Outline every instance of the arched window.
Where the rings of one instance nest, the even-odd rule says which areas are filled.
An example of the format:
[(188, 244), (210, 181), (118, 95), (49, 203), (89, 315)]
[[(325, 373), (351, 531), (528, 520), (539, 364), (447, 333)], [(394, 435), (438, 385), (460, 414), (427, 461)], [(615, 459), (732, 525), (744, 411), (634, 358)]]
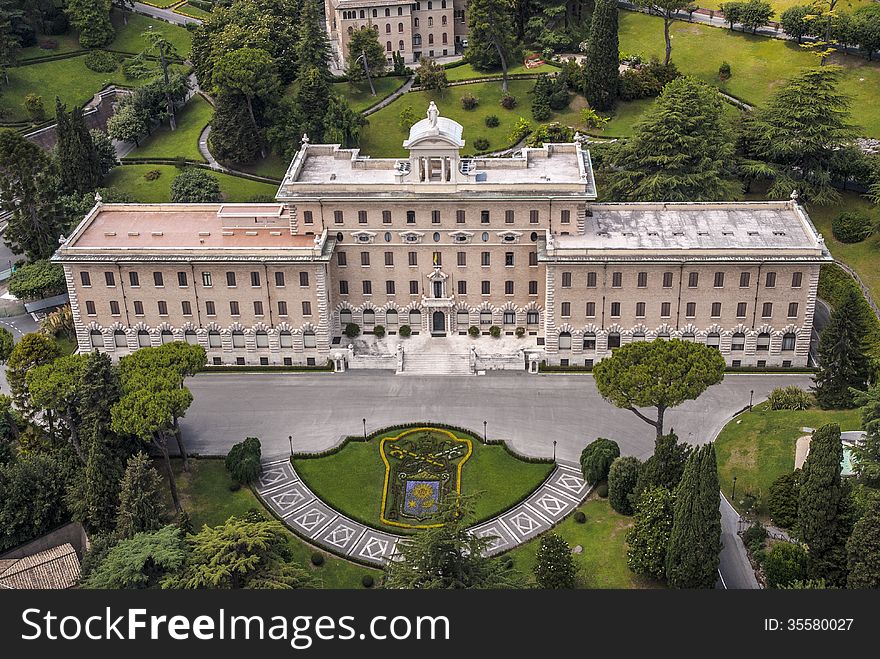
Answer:
[(377, 17), (378, 13), (377, 9), (374, 8), (372, 11), (372, 15), (374, 18)]
[[(414, 34), (413, 38), (413, 42), (415, 46), (420, 46), (422, 43), (422, 38), (420, 34)], [(418, 27), (418, 25), (415, 26)]]
[(417, 328), (421, 327), (421, 312), (417, 309), (412, 309), (409, 314), (409, 323), (412, 328)]
[(720, 350), (720, 334), (716, 332), (707, 334), (706, 345), (709, 347), (713, 347)]
[(364, 10), (360, 10), (359, 15), (361, 19), (365, 18), (365, 14)]
[(670, 339), (670, 335), (668, 331), (660, 331), (662, 332), (658, 332), (657, 337), (659, 339), (665, 340), (669, 340)]
[(389, 23), (385, 25), (386, 29), (386, 33), (391, 33), (391, 24)]
[(444, 14), (441, 18), (441, 22), (442, 26), (446, 26), (447, 24), (447, 16), (445, 15)]
[(147, 347), (151, 345), (151, 342), (149, 332), (145, 330), (139, 330), (137, 334), (139, 347)]
[(681, 339), (686, 342), (694, 342), (695, 340), (695, 334), (692, 332), (687, 332), (682, 335)]
[(114, 331), (114, 342), (116, 347), (127, 347), (127, 338), (125, 333), (122, 329), (118, 329)]
[(246, 344), (245, 343), (245, 336), (243, 332), (238, 330), (232, 332), (232, 340), (234, 348), (244, 348)]
[(492, 325), (492, 312), (489, 310), (484, 310), (480, 312), (480, 325)]
[(256, 347), (261, 348), (269, 348), (269, 340), (268, 335), (266, 331), (261, 330), (256, 332)]
[(99, 330), (90, 330), (91, 347), (103, 347), (104, 345), (102, 332)]
[(432, 27), (433, 25), (433, 17), (429, 16), (428, 19), (428, 27)]
[(220, 331), (212, 330), (208, 332), (208, 343), (210, 348), (218, 348), (222, 347), (222, 341)]
[(444, 9), (447, 7), (447, 0), (441, 0), (441, 8)]
[(165, 344), (173, 342), (174, 338), (173, 337), (173, 333), (169, 330), (162, 330), (161, 335), (161, 344)]
[(348, 324), (352, 323), (352, 313), (350, 309), (343, 309), (339, 311), (340, 323), (343, 327)]
[(583, 349), (590, 351), (595, 350), (596, 346), (596, 336), (595, 332), (585, 332), (583, 336)]
[(350, 25), (347, 29), (348, 35), (351, 36), (353, 35), (353, 27), (351, 26)]
[(399, 22), (398, 25), (398, 32), (401, 33), (404, 31), (404, 24), (401, 22)]
[(744, 350), (745, 337), (744, 333), (739, 332), (732, 335), (731, 346), (731, 351), (740, 351)]
[(782, 340), (782, 351), (791, 351), (795, 350), (796, 340), (796, 335), (790, 332), (783, 335)]
[(285, 348), (293, 348), (293, 342), (292, 335), (290, 331), (281, 331), (279, 337), (280, 343), (280, 347)]
[(431, 32), (428, 36), (428, 41), (429, 45), (433, 45), (434, 43), (434, 36)]
[(770, 334), (765, 332), (761, 332), (757, 337), (756, 346), (756, 351), (769, 351), (770, 345)]
[(414, 20), (414, 27), (418, 28), (419, 26), (419, 19), (418, 17), (414, 17), (413, 22)]
[(393, 309), (386, 310), (386, 325), (397, 325), (399, 321), (398, 318), (398, 314), (397, 310)]
[(526, 315), (526, 323), (529, 325), (534, 325), (539, 323), (539, 311), (528, 311)]
[(316, 348), (316, 336), (313, 330), (306, 330), (303, 334), (303, 342), (304, 348)]
[(619, 348), (621, 343), (621, 338), (619, 332), (612, 332), (608, 334), (607, 343), (607, 348), (612, 349)]
[(570, 332), (561, 332), (559, 335), (559, 350), (570, 350), (572, 346), (572, 340)]
[(643, 341), (647, 338), (644, 331), (635, 331), (632, 336), (632, 341), (634, 342), (639, 341)]
[(374, 325), (376, 318), (375, 311), (371, 309), (365, 309), (363, 312), (363, 325)]
[(385, 8), (384, 13), (386, 17), (390, 16), (390, 8)]
[(515, 324), (516, 320), (515, 312), (511, 311), (505, 311), (503, 315), (503, 324), (507, 325), (511, 325)]
[(469, 312), (466, 310), (458, 310), (456, 317), (456, 322), (459, 328), (464, 328), (468, 327), (470, 321), (469, 318)]
[(186, 330), (184, 334), (185, 341), (190, 345), (194, 345), (198, 343), (197, 334), (194, 330)]
[(392, 43), (391, 41), (387, 41), (386, 44), (386, 51), (391, 52), (392, 50)]
[(399, 6), (397, 9), (397, 12), (398, 16), (402, 16), (403, 14), (403, 8)]
[(442, 33), (441, 38), (442, 44), (447, 44), (448, 42), (447, 37), (447, 33), (443, 32), (445, 33)]
[(405, 49), (405, 45), (403, 40), (399, 40), (398, 45), (398, 50), (400, 51), (404, 51)]

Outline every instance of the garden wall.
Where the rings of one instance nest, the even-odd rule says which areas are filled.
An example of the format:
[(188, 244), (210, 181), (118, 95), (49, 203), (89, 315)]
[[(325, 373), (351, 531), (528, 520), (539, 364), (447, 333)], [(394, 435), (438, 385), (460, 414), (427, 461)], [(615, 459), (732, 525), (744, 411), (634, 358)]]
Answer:
[[(114, 106), (119, 97), (131, 93), (126, 89), (112, 86), (106, 88), (97, 94), (86, 105), (83, 112), (84, 121), (88, 129), (96, 129), (105, 130), (108, 121), (115, 111)], [(26, 134), (25, 137), (47, 151), (52, 150), (57, 142), (56, 129), (56, 124), (52, 124)]]

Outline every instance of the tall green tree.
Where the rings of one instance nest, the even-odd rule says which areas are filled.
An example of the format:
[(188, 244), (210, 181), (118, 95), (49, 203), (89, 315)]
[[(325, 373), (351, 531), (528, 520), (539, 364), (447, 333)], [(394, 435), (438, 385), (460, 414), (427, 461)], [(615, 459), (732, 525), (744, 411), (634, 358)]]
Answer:
[(634, 456), (619, 457), (612, 463), (608, 476), (608, 497), (611, 507), (620, 514), (627, 515), (634, 515), (632, 496), (636, 489), (642, 466), (641, 462)]
[(855, 524), (851, 535), (847, 542), (847, 564), (848, 570), (847, 587), (854, 589), (875, 589), (880, 588), (880, 501), (873, 501), (867, 511)]
[(129, 459), (120, 486), (119, 505), (116, 518), (116, 534), (121, 538), (130, 538), (138, 533), (158, 530), (161, 524), (160, 520), (164, 509), (164, 493), (162, 489), (160, 476), (153, 467), (146, 453), (139, 452)]
[(479, 538), (466, 530), (471, 522), (470, 503), (468, 499), (451, 498), (443, 503), (436, 519), (437, 527), (422, 530), (409, 542), (399, 544), (395, 558), (386, 564), (384, 584), (386, 588), (399, 589), (423, 589), (524, 588), (525, 580), (522, 574), (507, 567), (502, 560), (484, 556), (493, 538)]
[[(80, 386), (87, 359), (86, 355), (73, 354), (56, 358), (31, 367), (26, 376), (26, 388), (31, 402), (23, 409), (47, 411), (52, 417), (63, 422), (70, 443), (76, 455), (84, 466), (88, 462), (89, 446), (83, 446), (81, 439), (81, 414), (82, 410)], [(57, 354), (43, 345), (34, 345), (43, 353), (48, 355)], [(46, 337), (45, 341), (52, 341)]]
[(871, 488), (880, 488), (880, 385), (875, 385), (866, 391), (854, 393), (854, 403), (861, 408), (860, 413), (862, 428), (865, 432), (864, 438), (852, 447), (853, 461), (859, 482)]
[(633, 572), (657, 579), (666, 578), (666, 556), (673, 524), (673, 514), (675, 498), (672, 492), (662, 487), (652, 487), (643, 492), (635, 508), (635, 524), (627, 534), (627, 565)]
[(331, 47), (323, 21), (322, 10), (317, 0), (304, 0), (300, 16), (297, 34), (296, 51), (296, 59), (300, 78), (311, 68), (317, 68), (326, 77), (330, 76), (329, 64), (331, 53)]
[(349, 36), (348, 49), (348, 55), (346, 59), (346, 75), (350, 81), (361, 81), (367, 79), (368, 74), (371, 79), (382, 75), (387, 65), (386, 52), (379, 41), (375, 30), (367, 26), (356, 30)]
[(848, 484), (841, 480), (841, 465), (843, 454), (839, 425), (829, 424), (814, 430), (810, 444), (810, 451), (804, 464), (799, 487), (798, 514), (798, 529), (800, 538), (808, 547), (808, 574), (811, 579), (824, 579), (830, 586), (845, 587), (847, 577), (846, 556), (846, 543), (852, 529), (853, 511)]
[[(215, 96), (215, 111), (211, 123), (211, 131), (209, 137), (210, 152), (221, 162), (246, 163), (254, 161), (261, 154), (261, 141), (260, 132), (250, 119), (246, 103), (243, 97), (237, 94), (224, 92)], [(270, 136), (275, 126), (269, 129)]]
[(813, 27), (815, 16), (815, 9), (809, 5), (797, 5), (788, 8), (780, 15), (780, 23), (784, 32), (794, 39), (800, 44), (805, 36), (808, 36), (814, 33)]
[(664, 65), (668, 65), (671, 59), (672, 45), (670, 29), (677, 13), (684, 10), (690, 3), (690, 0), (636, 0), (635, 4), (640, 7), (649, 9), (663, 18), (663, 22), (665, 45), (665, 54)]
[(61, 184), (65, 192), (82, 195), (94, 191), (100, 184), (102, 177), (102, 168), (100, 158), (90, 133), (84, 122), (81, 108), (75, 106), (69, 113), (64, 105), (56, 96), (56, 131), (57, 141), (55, 149)]
[(361, 128), (367, 124), (367, 120), (359, 113), (353, 110), (341, 96), (331, 94), (326, 103), (326, 109), (323, 120), (323, 141), (327, 143), (338, 143), (347, 148), (352, 148), (359, 144)]
[(666, 84), (650, 112), (636, 124), (633, 137), (623, 142), (612, 152), (608, 188), (612, 198), (621, 201), (713, 201), (729, 199), (736, 193), (728, 180), (733, 172), (734, 150), (733, 137), (727, 126), (720, 97), (715, 89), (693, 78), (681, 77)]
[(472, 65), (479, 70), (496, 70), (500, 68), (502, 72), (502, 92), (506, 94), (508, 90), (508, 70), (518, 55), (517, 44), (509, 4), (503, 0), (471, 0), (468, 5), (467, 15), (468, 19), (468, 39), (467, 58)]
[(9, 85), (8, 68), (16, 64), (21, 47), (21, 38), (15, 29), (16, 23), (22, 19), (24, 14), (16, 2), (9, 0), (0, 0), (0, 69), (3, 73), (6, 84)]
[(13, 348), (6, 363), (6, 375), (11, 390), (12, 398), (18, 408), (26, 418), (31, 419), (36, 411), (31, 402), (29, 387), (28, 375), (31, 370), (50, 363), (60, 356), (60, 351), (55, 341), (41, 333), (28, 333)]
[(554, 533), (542, 536), (536, 558), (534, 569), (537, 586), (543, 589), (572, 589), (576, 587), (576, 577), (577, 571), (569, 544), (561, 537)]
[(663, 487), (670, 491), (674, 491), (681, 479), (684, 472), (684, 468), (692, 448), (688, 444), (679, 442), (675, 431), (655, 439), (654, 453), (647, 459), (641, 469), (635, 491), (636, 500), (641, 492), (650, 487)]
[(115, 37), (115, 32), (110, 18), (111, 0), (67, 0), (66, 9), (71, 25), (79, 31), (79, 43), (84, 48), (99, 48), (109, 45)]
[(591, 107), (599, 111), (607, 111), (614, 108), (618, 94), (619, 74), (618, 8), (616, 0), (597, 0), (594, 8), (584, 66), (585, 88), (585, 95)]
[(22, 454), (9, 463), (0, 465), (0, 552), (38, 537), (69, 520), (69, 514), (65, 505), (64, 493), (66, 488), (69, 472), (62, 459), (50, 453)]
[(14, 338), (12, 334), (8, 329), (0, 327), (0, 365), (5, 365), (10, 356), (14, 346)]
[[(665, 411), (696, 398), (710, 386), (719, 383), (723, 379), (725, 362), (717, 349), (705, 345), (673, 339), (669, 340), (657, 339), (650, 342), (641, 341), (628, 344), (615, 350), (612, 356), (601, 361), (594, 367), (594, 378), (600, 394), (604, 399), (617, 407), (630, 410), (639, 418), (655, 428), (657, 439), (663, 436)], [(656, 419), (651, 419), (637, 408), (653, 407), (656, 411)]]
[(297, 116), (302, 133), (308, 134), (310, 140), (316, 143), (324, 142), (324, 118), (327, 107), (328, 101), (332, 96), (327, 80), (317, 68), (310, 68), (299, 82), (294, 94), (294, 102)]
[(668, 585), (675, 588), (713, 588), (717, 580), (721, 548), (721, 534), (720, 497), (714, 444), (707, 444), (696, 449), (689, 458), (676, 493), (673, 522), (666, 558), (666, 575)]
[(142, 589), (158, 587), (163, 579), (178, 572), (183, 569), (188, 555), (188, 548), (179, 528), (169, 525), (155, 531), (138, 533), (132, 537), (125, 539), (110, 549), (106, 556), (89, 576), (83, 585), (89, 589)]
[(865, 54), (869, 61), (873, 60), (874, 53), (880, 50), (880, 5), (874, 3), (857, 8), (853, 14), (853, 23), (854, 41), (858, 44), (861, 51)]
[(222, 201), (222, 193), (219, 180), (212, 174), (200, 168), (192, 167), (184, 170), (173, 179), (170, 190), (170, 200), (174, 203), (210, 203)]
[(830, 320), (820, 335), (819, 348), (819, 369), (814, 377), (816, 400), (823, 409), (850, 408), (855, 405), (853, 389), (864, 390), (870, 374), (870, 361), (866, 353), (865, 338), (868, 334), (868, 327), (862, 308), (859, 291), (853, 288), (848, 288), (840, 302), (832, 312)]
[(159, 78), (164, 89), (166, 111), (171, 131), (176, 130), (175, 94), (175, 82), (171, 67), (173, 63), (182, 59), (174, 44), (170, 41), (160, 32), (151, 29), (141, 34), (148, 46), (129, 65), (127, 70), (129, 74), (141, 79), (148, 78)]

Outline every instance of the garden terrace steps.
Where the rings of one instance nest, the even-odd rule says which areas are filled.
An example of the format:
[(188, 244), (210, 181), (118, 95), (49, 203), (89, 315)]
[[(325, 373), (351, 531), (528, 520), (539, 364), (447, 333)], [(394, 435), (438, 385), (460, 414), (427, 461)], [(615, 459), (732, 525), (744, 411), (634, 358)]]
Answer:
[(403, 357), (402, 365), (396, 373), (400, 375), (473, 375), (473, 370), (468, 353), (441, 353), (437, 352), (417, 353), (406, 352)]

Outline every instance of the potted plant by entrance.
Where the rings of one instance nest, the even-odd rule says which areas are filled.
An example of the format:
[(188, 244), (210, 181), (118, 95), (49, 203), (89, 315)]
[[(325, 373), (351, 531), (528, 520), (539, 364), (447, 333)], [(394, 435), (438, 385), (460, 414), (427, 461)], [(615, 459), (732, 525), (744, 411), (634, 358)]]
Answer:
[(411, 336), (412, 330), (409, 325), (402, 325), (399, 329), (399, 335), (403, 338), (407, 338)]
[(494, 338), (499, 338), (501, 334), (501, 328), (497, 326), (494, 325), (490, 327), (489, 331), (490, 335)]
[(476, 338), (480, 336), (480, 330), (478, 326), (473, 325), (468, 328), (468, 335), (473, 338)]
[(385, 327), (381, 325), (376, 325), (373, 330), (373, 335), (380, 339), (384, 337), (386, 333)]
[(520, 338), (524, 337), (525, 333), (525, 328), (521, 327), (517, 327), (515, 330), (515, 337)]

